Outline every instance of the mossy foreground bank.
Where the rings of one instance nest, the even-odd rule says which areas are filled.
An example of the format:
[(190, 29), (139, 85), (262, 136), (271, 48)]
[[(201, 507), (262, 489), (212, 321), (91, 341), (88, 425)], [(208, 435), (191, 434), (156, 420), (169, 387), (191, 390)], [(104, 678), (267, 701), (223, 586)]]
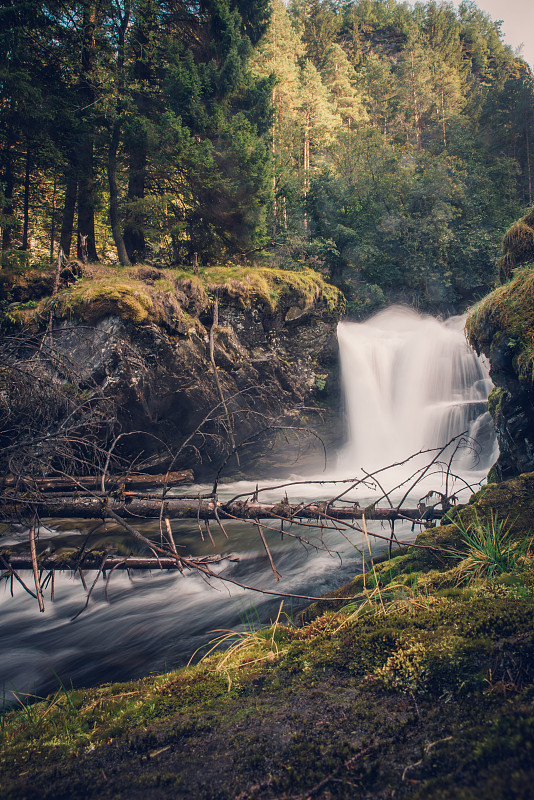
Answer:
[(533, 473), (484, 488), (461, 512), (454, 512), (454, 523), (422, 532), (413, 547), (374, 567), (337, 593), (337, 599), (309, 608), (304, 625), (289, 624), (282, 611), (269, 628), (225, 639), (228, 650), (214, 652), (196, 666), (127, 684), (103, 686), (95, 690), (69, 690), (62, 687), (48, 700), (3, 716), (2, 798), (237, 798), (241, 800), (295, 798), (532, 798), (534, 790), (534, 574), (531, 541), (534, 518), (534, 477)]

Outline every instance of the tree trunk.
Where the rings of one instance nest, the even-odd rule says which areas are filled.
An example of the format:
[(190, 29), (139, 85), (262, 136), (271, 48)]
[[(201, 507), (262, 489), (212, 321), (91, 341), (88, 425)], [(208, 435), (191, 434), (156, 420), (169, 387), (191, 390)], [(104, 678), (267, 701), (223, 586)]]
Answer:
[(420, 123), (419, 102), (415, 75), (414, 54), (412, 49), (411, 52), (411, 72), (412, 90), (413, 102), (414, 124), (416, 139), (416, 149), (421, 150), (421, 132)]
[(441, 106), (442, 126), (443, 140), (444, 148), (447, 148), (446, 127), (445, 109), (444, 96), (444, 91), (442, 87), (441, 92)]
[[(111, 555), (107, 557), (104, 566), (105, 571), (149, 569), (174, 569), (183, 570), (184, 566), (188, 568), (219, 563), (226, 560), (239, 560), (234, 556), (230, 555), (213, 555), (196, 558), (177, 559), (170, 557), (146, 557), (132, 556), (124, 557)], [(69, 554), (37, 556), (39, 570), (100, 570), (102, 566), (102, 558), (88, 553), (80, 561), (78, 551), (74, 551), (70, 557)], [(14, 570), (27, 569), (31, 570), (33, 565), (31, 554), (21, 553), (5, 553), (0, 552), (3, 562)]]
[(139, 207), (139, 202), (145, 198), (145, 183), (147, 160), (147, 145), (145, 136), (141, 131), (136, 139), (130, 146), (128, 196), (131, 206), (124, 232), (124, 242), (130, 261), (135, 263), (144, 259), (146, 245), (144, 231), (144, 221), (143, 214)]
[[(86, 489), (98, 489), (101, 485), (101, 476), (58, 477), (42, 478), (8, 476), (0, 480), (0, 486), (4, 488), (9, 487), (23, 487), (24, 491), (33, 489), (40, 492), (76, 491), (81, 488)], [(170, 487), (194, 483), (194, 475), (192, 470), (184, 470), (158, 475), (149, 475), (145, 474), (121, 476), (107, 476), (104, 487), (108, 490), (119, 488), (148, 488), (165, 486)]]
[(78, 241), (77, 246), (78, 258), (82, 259), (82, 237), (87, 237), (85, 241), (87, 250), (87, 257), (90, 262), (98, 261), (95, 238), (94, 215), (94, 145), (92, 133), (87, 136), (80, 148), (79, 164), (80, 174), (78, 192)]
[[(214, 502), (210, 500), (184, 499), (167, 499), (163, 500), (147, 498), (140, 496), (123, 500), (116, 498), (82, 497), (51, 497), (45, 499), (18, 501), (0, 500), (3, 517), (17, 519), (26, 504), (41, 517), (102, 519), (112, 515), (108, 511), (127, 519), (138, 518), (159, 519), (162, 513), (169, 519), (217, 519)], [(421, 512), (417, 509), (391, 509), (361, 508), (357, 505), (338, 507), (328, 505), (327, 501), (317, 501), (304, 504), (291, 504), (287, 503), (269, 504), (254, 502), (235, 501), (230, 503), (217, 503), (217, 511), (219, 518), (247, 520), (270, 519), (299, 520), (324, 520), (328, 517), (337, 520), (361, 519), (364, 515), (367, 520), (391, 520), (400, 519), (421, 520)], [(444, 512), (435, 509), (424, 517), (442, 518)]]
[[(5, 171), (4, 207), (2, 210), (2, 217), (8, 220), (3, 223), (2, 238), (2, 252), (10, 248), (12, 241), (12, 218), (14, 211), (13, 199), (15, 180), (13, 157), (8, 156)], [(8, 147), (7, 150), (13, 149)]]
[(131, 266), (121, 229), (119, 210), (117, 176), (117, 155), (119, 144), (121, 125), (120, 121), (123, 108), (124, 82), (124, 53), (125, 35), (128, 25), (130, 14), (129, 3), (126, 1), (124, 11), (120, 18), (119, 37), (117, 60), (118, 86), (118, 98), (115, 119), (113, 123), (110, 141), (107, 166), (110, 194), (109, 211), (112, 233), (120, 263), (124, 266)]
[(58, 178), (54, 177), (54, 181), (52, 203), (51, 223), (50, 242), (50, 262), (52, 263), (54, 259), (55, 232), (56, 203), (57, 179)]
[(118, 120), (116, 120), (113, 127), (108, 158), (108, 180), (110, 193), (109, 208), (110, 223), (115, 244), (120, 264), (124, 266), (130, 266), (131, 263), (127, 251), (121, 229), (119, 212), (117, 180), (116, 175), (117, 155), (120, 127)]
[[(273, 168), (272, 181), (273, 205), (273, 216), (272, 235), (274, 239), (277, 234), (277, 226), (278, 206), (276, 193), (277, 193), (276, 157), (276, 128), (277, 126), (276, 119), (279, 123), (280, 108), (277, 108), (278, 113), (273, 114), (272, 139), (272, 164)], [(275, 107), (276, 99), (276, 93), (273, 88), (272, 99), (273, 108)]]
[(65, 192), (65, 197), (59, 245), (67, 259), (70, 255), (75, 212), (77, 193), (77, 179), (73, 173), (68, 177)]
[(309, 109), (306, 109), (305, 127), (304, 134), (304, 152), (303, 154), (304, 164), (304, 230), (307, 235), (308, 229), (308, 219), (307, 206), (309, 186), (310, 154), (310, 141), (309, 137), (310, 125), (311, 122)]
[(94, 196), (94, 135), (92, 113), (92, 107), (95, 101), (95, 56), (96, 52), (95, 37), (96, 15), (96, 1), (92, 0), (84, 6), (83, 23), (82, 64), (79, 82), (79, 96), (83, 106), (81, 111), (82, 117), (82, 127), (80, 140), (78, 144), (77, 160), (78, 172), (78, 257), (82, 257), (81, 244), (81, 237), (86, 237), (87, 256), (90, 261), (98, 261), (96, 249), (94, 222), (94, 209), (95, 205)]
[(28, 141), (26, 149), (25, 170), (24, 190), (23, 211), (23, 231), (21, 249), (24, 250), (29, 250), (29, 199), (30, 193), (31, 165), (31, 149)]
[[(124, 241), (131, 263), (142, 261), (146, 256), (145, 227), (145, 217), (141, 203), (145, 199), (148, 144), (144, 126), (140, 124), (136, 133), (132, 135), (129, 144), (129, 168), (128, 199), (130, 203), (130, 210), (124, 232)], [(149, 86), (152, 76), (151, 35), (156, 27), (155, 10), (147, 8), (138, 17), (134, 30), (135, 50), (134, 77), (139, 84)], [(140, 119), (147, 119), (150, 105), (147, 92), (138, 92), (133, 95)]]

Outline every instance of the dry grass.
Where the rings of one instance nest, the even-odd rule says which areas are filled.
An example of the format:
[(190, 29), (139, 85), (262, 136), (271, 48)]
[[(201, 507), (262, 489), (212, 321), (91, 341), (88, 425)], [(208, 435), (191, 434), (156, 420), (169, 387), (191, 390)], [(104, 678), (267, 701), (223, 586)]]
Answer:
[[(229, 672), (262, 664), (276, 662), (286, 651), (280, 647), (280, 641), (283, 637), (284, 629), (280, 621), (284, 602), (282, 600), (275, 621), (268, 627), (257, 630), (253, 629), (242, 631), (227, 630), (223, 629), (212, 632), (221, 634), (208, 643), (209, 650), (202, 656), (199, 663), (209, 663), (213, 660), (211, 655), (224, 648), (224, 653), (220, 659), (215, 662), (214, 672), (224, 672), (228, 681), (228, 692), (233, 684)], [(198, 651), (190, 658), (189, 666)]]

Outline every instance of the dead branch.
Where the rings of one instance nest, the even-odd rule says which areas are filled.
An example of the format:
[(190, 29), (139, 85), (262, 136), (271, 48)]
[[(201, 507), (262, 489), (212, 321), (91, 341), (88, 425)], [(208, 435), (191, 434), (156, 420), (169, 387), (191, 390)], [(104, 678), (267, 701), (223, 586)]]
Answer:
[(220, 400), (224, 410), (228, 428), (228, 435), (232, 449), (236, 456), (237, 465), (240, 466), (239, 452), (236, 447), (232, 422), (224, 395), (219, 377), (214, 355), (214, 332), (218, 326), (218, 304), (219, 300), (217, 290), (214, 295), (213, 312), (213, 320), (210, 328), (209, 341), (209, 355)]
[[(41, 478), (8, 475), (0, 481), (0, 485), (4, 488), (15, 488), (19, 491), (26, 491), (30, 489), (40, 492), (71, 492), (80, 489), (98, 489), (101, 485), (101, 476), (64, 476)], [(195, 481), (192, 469), (157, 475), (137, 474), (127, 474), (123, 476), (109, 476), (106, 481), (108, 491), (151, 488), (161, 486), (171, 487), (191, 484)]]
[[(234, 554), (212, 555), (200, 557), (181, 557), (177, 554), (172, 557), (112, 556), (107, 554), (105, 564), (105, 570), (176, 570), (183, 572), (184, 567), (188, 569), (194, 569), (198, 566), (239, 560)], [(89, 552), (82, 559), (79, 565), (76, 553), (69, 555), (48, 554), (38, 559), (38, 569), (66, 571), (93, 570), (101, 570), (102, 559)], [(32, 569), (33, 561), (31, 553), (3, 554), (0, 557), (7, 570)]]
[[(40, 499), (13, 498), (4, 494), (0, 499), (0, 511), (4, 518), (16, 519), (24, 513), (25, 507), (31, 506), (41, 517), (95, 519), (118, 516), (151, 519), (159, 518), (163, 501), (137, 496), (124, 499), (105, 497), (60, 497), (49, 495)], [(220, 518), (231, 518), (244, 520), (275, 519), (285, 519), (289, 521), (330, 519), (335, 520), (348, 520), (361, 519), (364, 513), (368, 520), (383, 520), (402, 519), (422, 522), (419, 509), (379, 508), (370, 507), (363, 509), (357, 504), (350, 506), (333, 506), (328, 500), (320, 501), (315, 500), (307, 503), (267, 503), (240, 501), (225, 503), (218, 502), (217, 511)], [(196, 503), (180, 498), (163, 500), (164, 516), (173, 519), (217, 520), (214, 500), (198, 499)], [(432, 518), (439, 519), (444, 515), (443, 510), (433, 509)]]
[(30, 545), (30, 554), (31, 562), (39, 607), (40, 612), (45, 612), (43, 595), (40, 583), (35, 544), (35, 527), (33, 523), (30, 527), (29, 535)]

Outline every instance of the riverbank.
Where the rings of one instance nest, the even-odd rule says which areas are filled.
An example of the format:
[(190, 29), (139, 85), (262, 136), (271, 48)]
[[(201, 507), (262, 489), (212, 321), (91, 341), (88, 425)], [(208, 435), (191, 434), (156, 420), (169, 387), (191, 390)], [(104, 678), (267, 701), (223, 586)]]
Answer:
[(106, 685), (94, 690), (73, 690), (60, 686), (46, 701), (2, 716), (2, 789), (5, 798), (172, 798), (238, 798), (242, 800), (309, 797), (521, 798), (532, 797), (534, 721), (534, 572), (532, 560), (532, 531), (534, 527), (534, 477), (533, 473), (482, 489), (462, 511), (454, 512), (453, 523), (422, 532), (413, 546), (371, 569), (337, 592), (337, 598), (310, 608), (302, 625), (286, 619), (283, 608), (271, 627), (226, 639), (227, 651), (214, 652), (195, 666), (125, 684)]

